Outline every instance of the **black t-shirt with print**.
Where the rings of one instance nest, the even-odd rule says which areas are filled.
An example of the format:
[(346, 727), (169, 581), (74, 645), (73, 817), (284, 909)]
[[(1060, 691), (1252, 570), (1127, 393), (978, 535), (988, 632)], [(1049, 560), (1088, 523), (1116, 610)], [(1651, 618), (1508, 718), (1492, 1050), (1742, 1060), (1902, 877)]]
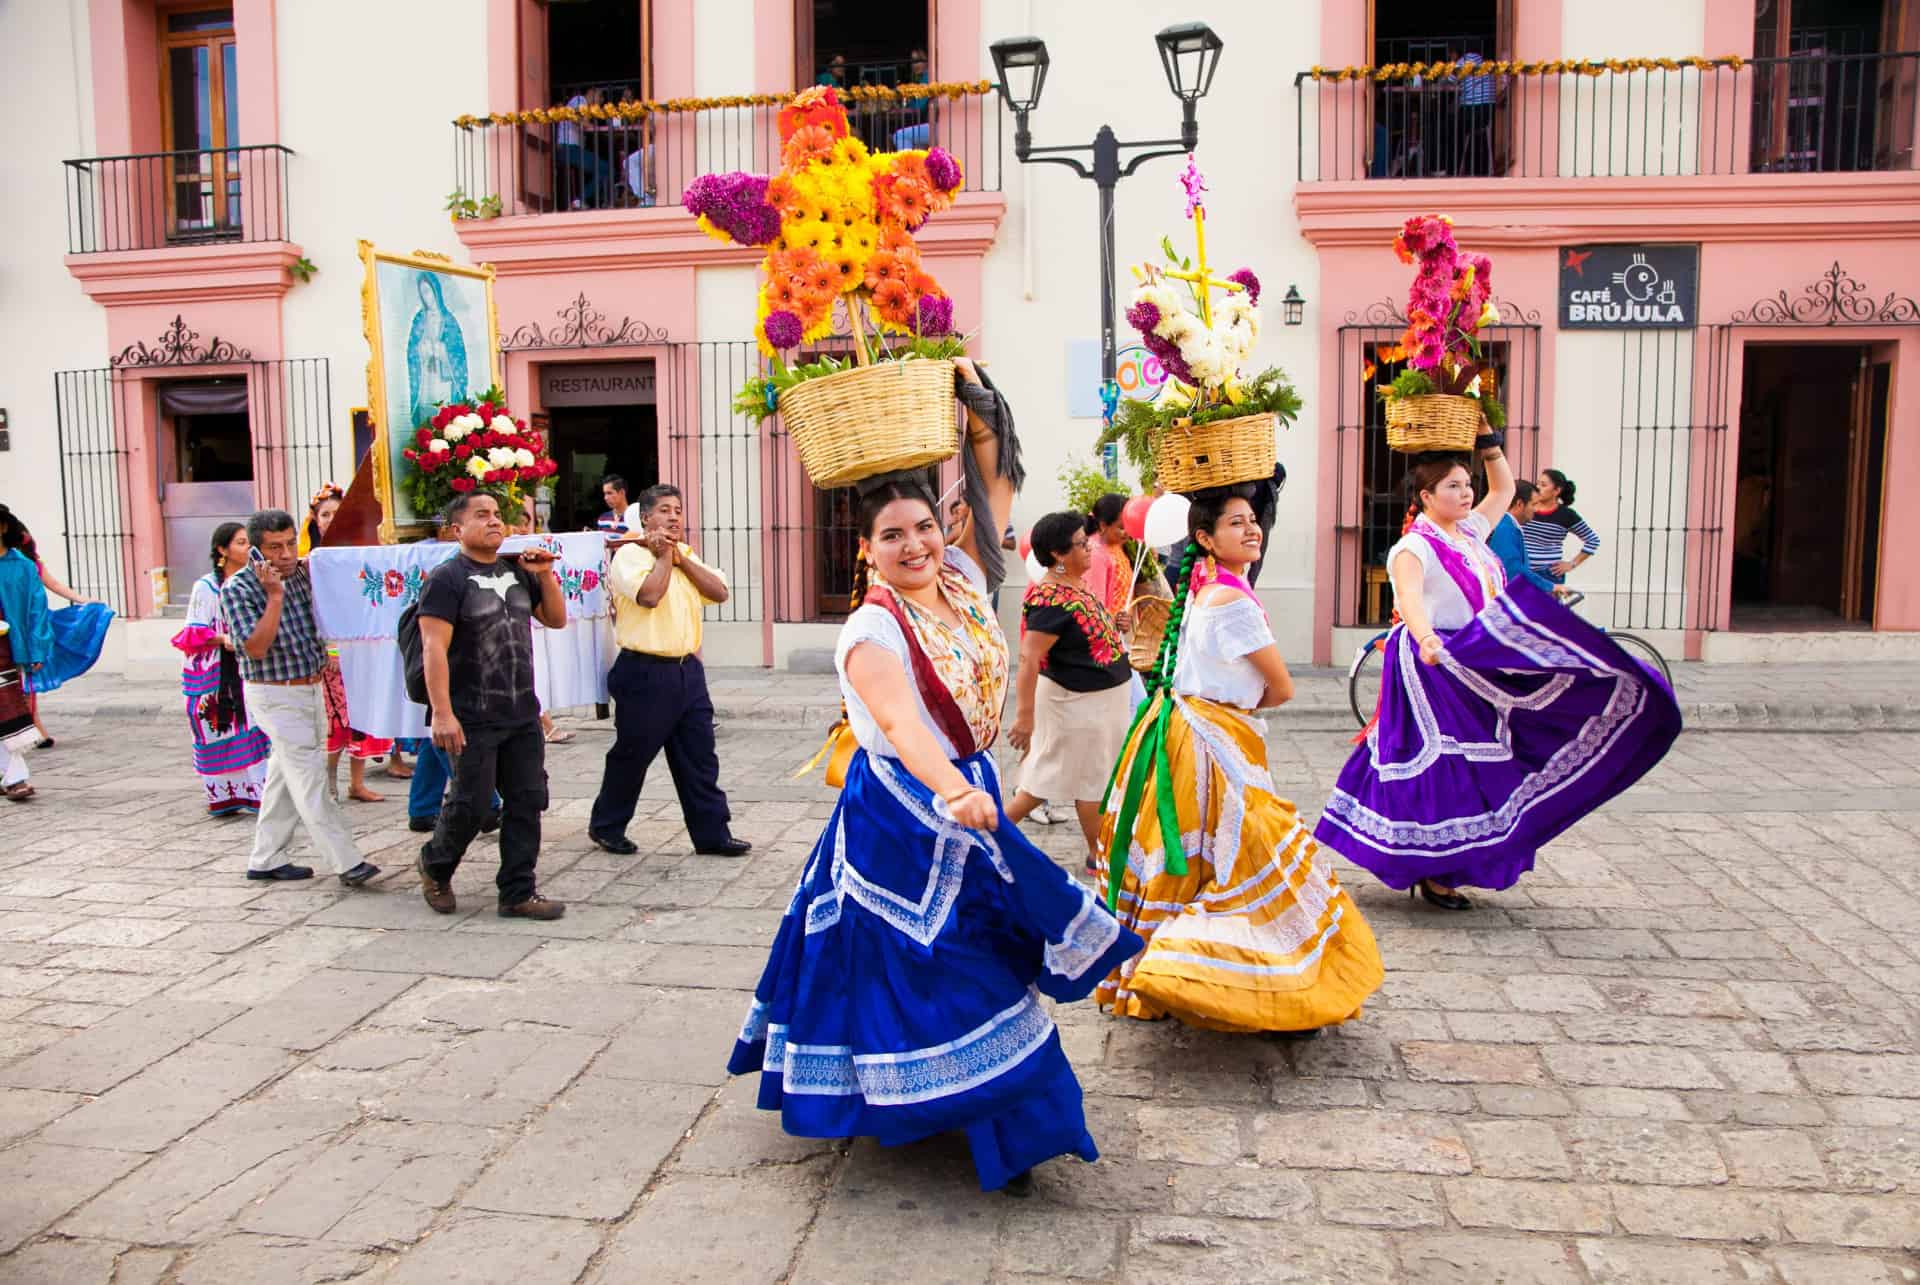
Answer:
[(1046, 581), (1031, 586), (1023, 600), (1023, 629), (1055, 635), (1057, 639), (1042, 661), (1041, 674), (1073, 693), (1104, 691), (1128, 683), (1131, 673), (1124, 643), (1108, 614), (1085, 591), (1072, 591)]
[(539, 713), (534, 681), (531, 616), (541, 594), (537, 578), (514, 559), (504, 557), (484, 565), (458, 552), (427, 575), (417, 614), (447, 621), (453, 626), (448, 652), (450, 698), (454, 715), (465, 725), (515, 725), (537, 720)]

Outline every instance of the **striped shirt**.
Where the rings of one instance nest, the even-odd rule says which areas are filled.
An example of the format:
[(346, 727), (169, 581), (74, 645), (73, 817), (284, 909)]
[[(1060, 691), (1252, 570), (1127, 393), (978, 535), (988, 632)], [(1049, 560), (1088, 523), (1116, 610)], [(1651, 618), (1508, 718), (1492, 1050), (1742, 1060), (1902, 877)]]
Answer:
[[(1460, 82), (1459, 103), (1463, 106), (1492, 106), (1495, 101), (1495, 79), (1492, 75), (1478, 76), (1463, 75), (1458, 78)], [(1476, 66), (1486, 61), (1478, 54), (1469, 52), (1457, 60), (1460, 67), (1465, 68)]]
[(267, 595), (252, 565), (228, 578), (221, 591), (220, 606), (233, 640), (242, 678), (248, 681), (283, 682), (310, 677), (323, 669), (327, 656), (314, 613), (312, 583), (305, 561), (285, 580), (279, 625), (265, 656), (257, 660), (248, 655), (244, 645), (267, 611)]
[(1571, 507), (1559, 506), (1551, 510), (1537, 512), (1522, 528), (1528, 564), (1535, 570), (1544, 573), (1555, 563), (1563, 560), (1565, 541), (1569, 535), (1580, 538), (1583, 551), (1591, 558), (1602, 545), (1598, 535)]

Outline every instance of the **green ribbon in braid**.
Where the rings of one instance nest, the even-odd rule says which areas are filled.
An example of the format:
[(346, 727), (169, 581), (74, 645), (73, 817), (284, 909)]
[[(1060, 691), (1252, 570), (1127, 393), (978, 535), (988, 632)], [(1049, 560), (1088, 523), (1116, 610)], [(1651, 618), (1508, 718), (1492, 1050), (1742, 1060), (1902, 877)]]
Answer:
[[(1175, 582), (1177, 589), (1154, 668), (1144, 681), (1148, 694), (1130, 726), (1127, 743), (1139, 732), (1142, 738), (1135, 751), (1109, 854), (1108, 907), (1115, 910), (1132, 845), (1132, 837), (1147, 782), (1157, 773), (1161, 787), (1156, 790), (1156, 807), (1167, 872), (1183, 877), (1188, 871), (1172, 784), (1172, 772), (1166, 734), (1174, 707), (1172, 685), (1184, 612), (1191, 595), (1189, 575), (1199, 552), (1195, 541), (1189, 540), (1181, 559)], [(1110, 799), (1119, 776), (1120, 765), (1117, 761), (1102, 800)]]

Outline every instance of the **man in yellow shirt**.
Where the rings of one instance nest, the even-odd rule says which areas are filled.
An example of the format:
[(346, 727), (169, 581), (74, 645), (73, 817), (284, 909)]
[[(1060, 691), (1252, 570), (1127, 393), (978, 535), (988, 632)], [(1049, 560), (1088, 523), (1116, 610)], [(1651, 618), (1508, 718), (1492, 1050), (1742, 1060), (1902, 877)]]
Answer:
[(644, 530), (617, 550), (606, 577), (615, 605), (615, 632), (620, 652), (607, 681), (614, 704), (616, 740), (606, 759), (602, 783), (592, 810), (587, 836), (601, 849), (625, 856), (639, 850), (626, 836), (650, 763), (664, 749), (691, 839), (699, 855), (742, 857), (752, 845), (731, 835), (728, 800), (719, 786), (713, 710), (698, 650), (702, 641), (702, 608), (726, 602), (730, 592), (724, 575), (701, 561), (683, 540), (684, 502), (677, 488), (661, 484), (642, 493), (635, 504)]

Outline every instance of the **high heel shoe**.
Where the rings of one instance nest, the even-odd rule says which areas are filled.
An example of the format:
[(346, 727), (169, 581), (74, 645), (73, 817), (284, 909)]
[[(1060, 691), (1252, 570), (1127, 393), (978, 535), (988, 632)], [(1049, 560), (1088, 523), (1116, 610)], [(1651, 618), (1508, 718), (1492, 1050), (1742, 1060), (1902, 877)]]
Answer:
[(1453, 911), (1461, 911), (1473, 909), (1473, 904), (1470, 899), (1457, 893), (1441, 893), (1434, 890), (1426, 880), (1420, 880), (1409, 888), (1410, 899), (1417, 896), (1436, 908)]

